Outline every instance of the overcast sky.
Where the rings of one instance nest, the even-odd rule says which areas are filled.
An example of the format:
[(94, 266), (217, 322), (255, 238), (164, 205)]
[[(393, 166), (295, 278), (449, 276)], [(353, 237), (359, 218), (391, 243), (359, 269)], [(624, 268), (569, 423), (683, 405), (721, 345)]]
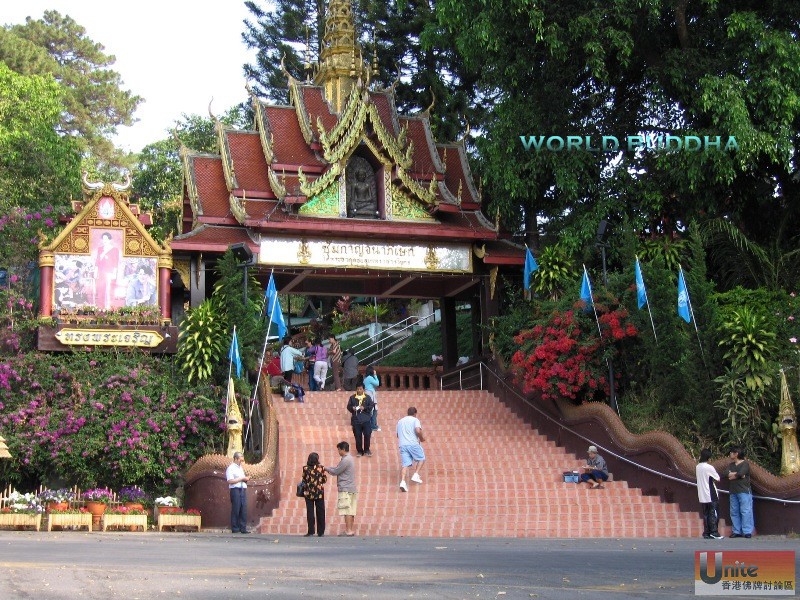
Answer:
[(145, 145), (168, 136), (167, 131), (182, 113), (208, 115), (208, 103), (213, 99), (212, 110), (217, 116), (247, 97), (242, 65), (252, 59), (242, 40), (243, 20), (250, 16), (242, 0), (139, 0), (132, 2), (88, 0), (0, 0), (0, 24), (23, 24), (26, 17), (40, 18), (46, 10), (54, 10), (70, 16), (85, 28), (89, 38), (103, 45), (106, 53), (117, 57), (112, 68), (121, 74), (125, 88), (145, 99), (133, 116), (139, 120), (133, 126), (119, 128), (116, 145), (136, 152)]

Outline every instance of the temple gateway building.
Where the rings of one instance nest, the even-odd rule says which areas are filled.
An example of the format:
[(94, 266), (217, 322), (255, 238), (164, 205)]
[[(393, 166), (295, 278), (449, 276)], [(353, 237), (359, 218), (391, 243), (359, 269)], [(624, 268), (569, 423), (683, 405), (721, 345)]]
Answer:
[[(212, 155), (181, 148), (184, 171), (182, 233), (171, 241), (173, 261), (194, 307), (203, 301), (212, 288), (213, 262), (233, 244), (253, 253), (261, 279), (273, 272), (279, 293), (325, 296), (438, 299), (442, 310), (445, 367), (456, 362), (455, 301), (469, 300), (476, 322), (485, 322), (497, 312), (497, 271), (505, 265), (517, 274), (524, 260), (522, 249), (500, 238), (497, 227), (481, 213), (481, 198), (470, 171), (463, 140), (442, 144), (433, 139), (427, 111), (413, 116), (401, 116), (396, 110), (393, 87), (378, 89), (370, 83), (370, 71), (356, 38), (349, 1), (330, 1), (326, 14), (323, 46), (313, 79), (302, 83), (287, 73), (290, 106), (269, 105), (252, 96), (255, 121), (253, 130), (237, 130), (216, 122), (219, 154)], [(483, 342), (475, 333), (474, 354), (483, 353)]]

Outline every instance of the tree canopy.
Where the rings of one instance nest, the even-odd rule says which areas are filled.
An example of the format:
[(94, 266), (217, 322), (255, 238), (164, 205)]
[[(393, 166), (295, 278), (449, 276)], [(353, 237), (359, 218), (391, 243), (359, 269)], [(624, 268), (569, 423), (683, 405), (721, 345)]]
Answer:
[(18, 75), (0, 61), (0, 209), (6, 214), (12, 207), (23, 206), (34, 209), (50, 204), (61, 205), (71, 197), (78, 197), (80, 156), (72, 137), (58, 135), (55, 127), (64, 108), (61, 88), (50, 76)]
[[(800, 126), (800, 4), (774, 1), (700, 2), (645, 0), (541, 0), (504, 0), (488, 3), (476, 0), (439, 0), (436, 4), (437, 21), (428, 27), (448, 31), (469, 68), (481, 68), (480, 91), (494, 106), (478, 147), (489, 195), (511, 228), (525, 231), (529, 242), (538, 247), (537, 233), (556, 233), (578, 246), (592, 237), (599, 217), (632, 218), (645, 232), (670, 235), (683, 229), (691, 219), (723, 215), (760, 243), (774, 235), (774, 216), (791, 213), (788, 239), (796, 239), (800, 219), (797, 157)], [(636, 135), (640, 133), (736, 137), (738, 151), (670, 152), (648, 150), (615, 155), (526, 151), (519, 142), (520, 135)]]
[(134, 111), (143, 99), (124, 88), (120, 74), (111, 68), (115, 61), (115, 56), (105, 54), (103, 45), (92, 40), (86, 34), (86, 30), (73, 19), (56, 11), (45, 11), (41, 19), (27, 18), (25, 24), (6, 26), (0, 33), (0, 59), (11, 69), (23, 75), (51, 75), (64, 89), (64, 106), (58, 128), (59, 133), (73, 135), (82, 152), (90, 151), (96, 158), (112, 163), (119, 159), (109, 138), (119, 125), (132, 125)]

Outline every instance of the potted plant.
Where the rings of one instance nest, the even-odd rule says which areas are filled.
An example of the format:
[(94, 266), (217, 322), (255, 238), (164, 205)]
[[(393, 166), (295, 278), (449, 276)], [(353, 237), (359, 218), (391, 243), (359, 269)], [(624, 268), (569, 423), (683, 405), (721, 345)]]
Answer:
[(111, 502), (113, 494), (108, 488), (95, 488), (84, 491), (82, 495), (86, 505), (87, 510), (92, 514), (93, 520), (93, 525), (99, 526), (101, 517), (105, 511), (109, 502)]
[(149, 503), (150, 496), (140, 488), (133, 486), (125, 486), (120, 489), (117, 494), (118, 499), (129, 509), (140, 510), (144, 510), (144, 506)]
[(38, 497), (41, 502), (45, 504), (47, 513), (49, 513), (53, 510), (67, 510), (69, 501), (74, 500), (74, 493), (68, 489), (64, 488), (53, 490), (48, 489), (41, 492)]
[(27, 526), (35, 527), (38, 532), (41, 525), (42, 511), (42, 507), (37, 496), (33, 493), (22, 494), (15, 491), (5, 498), (1, 504), (6, 504), (0, 511), (0, 525), (7, 526), (14, 526), (18, 528), (23, 528)]
[(154, 500), (155, 504), (158, 508), (159, 514), (176, 514), (181, 512), (179, 501), (177, 497), (168, 496), (164, 497), (159, 497)]

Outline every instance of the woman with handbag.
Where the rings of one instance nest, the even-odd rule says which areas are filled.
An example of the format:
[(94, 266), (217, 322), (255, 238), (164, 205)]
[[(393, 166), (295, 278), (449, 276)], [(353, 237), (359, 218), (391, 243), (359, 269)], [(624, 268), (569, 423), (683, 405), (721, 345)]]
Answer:
[(313, 536), (315, 532), (320, 537), (324, 536), (325, 524), (324, 485), (328, 479), (324, 467), (320, 464), (318, 452), (311, 452), (308, 457), (307, 464), (303, 467), (302, 480), (298, 488), (298, 493), (302, 485), (302, 494), (305, 500), (307, 515), (308, 531), (304, 537)]

